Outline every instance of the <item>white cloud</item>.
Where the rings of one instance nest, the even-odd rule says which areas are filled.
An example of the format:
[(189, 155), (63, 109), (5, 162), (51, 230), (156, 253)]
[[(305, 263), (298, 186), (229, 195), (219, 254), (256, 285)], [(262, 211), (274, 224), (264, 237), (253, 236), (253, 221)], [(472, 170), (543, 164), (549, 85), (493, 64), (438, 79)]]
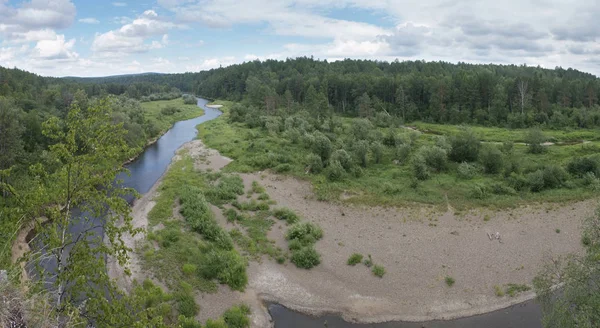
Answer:
[[(163, 20), (154, 10), (148, 10), (130, 23), (124, 25), (119, 29), (96, 35), (92, 45), (92, 50), (97, 53), (136, 53), (145, 52), (152, 49), (158, 49), (168, 44), (169, 40), (167, 33), (170, 29), (184, 28), (184, 26)], [(146, 43), (146, 39), (162, 35), (161, 41), (151, 40), (150, 43)]]
[(123, 7), (127, 6), (127, 3), (123, 2), (112, 2), (112, 5), (116, 7)]
[(76, 41), (73, 39), (66, 41), (64, 35), (57, 35), (55, 39), (51, 40), (42, 40), (38, 41), (35, 47), (32, 52), (32, 56), (35, 57), (47, 60), (76, 60), (79, 56), (73, 49)]
[(101, 22), (98, 19), (94, 18), (85, 18), (77, 20), (82, 23), (91, 24), (98, 24)]
[(21, 38), (21, 35), (30, 31), (46, 29), (61, 29), (69, 27), (73, 22), (75, 17), (76, 11), (74, 4), (69, 0), (33, 0), (23, 3), (17, 7), (13, 7), (0, 3), (0, 34), (9, 41), (15, 38)]

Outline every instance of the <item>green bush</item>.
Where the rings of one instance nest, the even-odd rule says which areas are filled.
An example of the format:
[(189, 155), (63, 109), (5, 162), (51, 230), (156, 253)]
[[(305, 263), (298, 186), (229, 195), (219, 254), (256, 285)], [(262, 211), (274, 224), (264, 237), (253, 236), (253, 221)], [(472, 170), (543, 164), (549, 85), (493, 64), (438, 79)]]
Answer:
[(361, 263), (363, 259), (363, 255), (358, 253), (354, 253), (349, 258), (348, 257), (347, 264), (351, 266), (355, 266), (357, 264)]
[(481, 143), (480, 143), (479, 139), (473, 131), (469, 129), (464, 129), (456, 136), (452, 137), (450, 142), (451, 146), (449, 157), (452, 161), (457, 162), (475, 162), (478, 158)]
[(412, 166), (413, 172), (415, 176), (418, 180), (425, 180), (429, 179), (430, 175), (429, 169), (423, 157), (419, 155), (416, 155), (412, 160)]
[(407, 144), (401, 144), (397, 146), (396, 145), (394, 156), (396, 160), (400, 163), (404, 163), (409, 157), (412, 148), (411, 145)]
[(437, 172), (445, 171), (447, 167), (447, 152), (443, 149), (437, 146), (431, 146), (427, 147), (422, 147), (419, 151), (420, 156), (423, 158), (427, 166)]
[(244, 194), (244, 187), (242, 178), (238, 175), (225, 175), (220, 178), (218, 183), (206, 192), (206, 196), (210, 201), (210, 202), (218, 205), (229, 202), (233, 200), (236, 200), (238, 196)]
[(595, 156), (577, 157), (573, 158), (568, 164), (567, 167), (568, 171), (573, 175), (578, 177), (582, 177), (586, 174), (591, 172), (598, 177), (600, 174), (600, 156), (594, 155)]
[(515, 189), (509, 186), (507, 186), (501, 183), (493, 183), (490, 187), (492, 193), (496, 194), (497, 195), (516, 195), (516, 193), (517, 193)]
[(384, 267), (379, 265), (374, 265), (372, 268), (372, 273), (376, 276), (380, 278), (382, 278), (386, 272)]
[(373, 265), (372, 255), (371, 257), (370, 253), (366, 259), (364, 259), (363, 263), (366, 267), (371, 268)]
[(384, 147), (382, 143), (378, 141), (377, 142), (373, 142), (371, 145), (371, 150), (373, 154), (373, 158), (374, 158), (376, 164), (382, 163), (381, 162), (383, 158)]
[(482, 149), (479, 155), (479, 159), (483, 167), (485, 173), (490, 174), (495, 174), (499, 173), (502, 169), (503, 165), (503, 155), (501, 151), (496, 147), (492, 145), (488, 145)]
[(320, 264), (320, 255), (313, 246), (306, 246), (296, 250), (292, 251), (291, 262), (295, 264), (297, 267), (305, 269), (310, 269)]
[(346, 151), (342, 149), (337, 149), (339, 150), (334, 151), (331, 157), (330, 162), (337, 161), (339, 162), (344, 169), (344, 170), (349, 171), (352, 167), (353, 165), (352, 158)]
[(168, 230), (163, 230), (160, 234), (162, 238), (161, 237), (162, 240), (161, 245), (166, 248), (179, 241), (181, 234), (181, 232), (177, 230), (173, 229), (166, 229)]
[(457, 175), (460, 179), (469, 180), (473, 178), (477, 173), (477, 167), (473, 165), (466, 162), (463, 162), (458, 166), (457, 171)]
[(326, 178), (330, 181), (339, 181), (343, 179), (346, 173), (345, 169), (343, 167), (339, 161), (335, 160), (334, 160), (329, 163), (329, 165), (325, 171)]
[(241, 305), (239, 306), (234, 306), (226, 311), (223, 315), (223, 318), (228, 327), (229, 328), (245, 328), (250, 327), (250, 318), (249, 320), (250, 308), (246, 305)]
[(202, 326), (200, 322), (199, 322), (194, 318), (188, 318), (182, 315), (180, 315), (178, 319), (178, 328), (202, 328)]
[(297, 239), (301, 241), (311, 238), (315, 241), (320, 240), (323, 236), (323, 232), (321, 228), (317, 225), (313, 223), (307, 222), (302, 223), (297, 223), (289, 228), (286, 234), (286, 239), (289, 240)]
[(487, 186), (480, 184), (474, 184), (471, 188), (469, 192), (469, 197), (473, 199), (485, 199), (490, 196), (489, 195), (489, 190)]
[(248, 278), (246, 272), (246, 262), (236, 251), (210, 250), (205, 256), (201, 270), (203, 277), (207, 279), (217, 279), (222, 284), (226, 284), (234, 290), (243, 291), (248, 281)]
[(306, 160), (305, 160), (308, 167), (308, 171), (311, 173), (317, 174), (321, 172), (323, 169), (323, 162), (319, 156), (313, 153), (311, 153), (306, 156)]
[(229, 328), (228, 326), (222, 318), (221, 318), (217, 320), (208, 319), (206, 323), (205, 328)]
[(194, 299), (193, 295), (191, 293), (182, 291), (175, 294), (175, 299), (177, 306), (178, 312), (185, 317), (190, 318), (194, 317), (198, 312), (199, 308)]
[(193, 264), (187, 263), (183, 265), (182, 269), (183, 273), (189, 276), (190, 276), (196, 273), (197, 269), (197, 266)]
[(528, 131), (525, 137), (525, 142), (528, 146), (528, 152), (535, 154), (540, 154), (546, 151), (546, 147), (542, 145), (547, 141), (547, 137), (544, 134), (540, 129), (532, 129)]
[(546, 165), (543, 170), (544, 188), (549, 189), (559, 188), (563, 186), (568, 179), (568, 174), (562, 167), (555, 165)]
[(289, 224), (294, 224), (298, 222), (299, 221), (299, 217), (298, 216), (295, 212), (290, 209), (286, 208), (278, 208), (280, 209), (276, 209), (273, 213), (273, 216), (280, 220), (286, 221)]
[(280, 164), (273, 169), (276, 173), (283, 173), (291, 171), (292, 168), (290, 164), (284, 163), (286, 164)]
[(196, 97), (193, 96), (188, 94), (184, 94), (186, 95), (183, 95), (183, 99), (185, 104), (191, 105), (195, 105), (197, 104), (197, 100)]
[(541, 170), (537, 170), (526, 175), (527, 183), (529, 187), (529, 189), (533, 192), (539, 192), (543, 190), (545, 186), (544, 177), (544, 172)]
[(364, 140), (358, 140), (353, 146), (353, 152), (356, 159), (359, 164), (363, 167), (367, 167), (367, 156), (369, 149), (369, 145), (368, 141)]
[(447, 276), (445, 277), (445, 281), (447, 285), (447, 286), (452, 287), (455, 283), (455, 279), (449, 276)]
[(330, 139), (321, 133), (315, 133), (314, 140), (312, 146), (314, 153), (320, 156), (321, 160), (324, 161), (328, 160), (331, 154), (332, 150), (332, 145)]

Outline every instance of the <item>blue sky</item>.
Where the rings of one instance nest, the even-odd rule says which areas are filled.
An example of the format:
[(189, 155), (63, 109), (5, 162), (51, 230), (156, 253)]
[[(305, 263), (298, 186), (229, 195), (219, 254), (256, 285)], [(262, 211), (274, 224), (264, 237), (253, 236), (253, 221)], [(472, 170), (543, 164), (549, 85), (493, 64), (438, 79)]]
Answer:
[(282, 59), (304, 55), (331, 60), (358, 58), (385, 60), (440, 60), (454, 62), (492, 63), (572, 67), (596, 74), (600, 73), (600, 19), (600, 7), (587, 0), (506, 0), (502, 1), (480, 0), (451, 1), (447, 0), (140, 0), (101, 1), (81, 0), (0, 0), (0, 65), (25, 69), (39, 74), (57, 76), (96, 76), (148, 72), (175, 72), (198, 71), (256, 59)]

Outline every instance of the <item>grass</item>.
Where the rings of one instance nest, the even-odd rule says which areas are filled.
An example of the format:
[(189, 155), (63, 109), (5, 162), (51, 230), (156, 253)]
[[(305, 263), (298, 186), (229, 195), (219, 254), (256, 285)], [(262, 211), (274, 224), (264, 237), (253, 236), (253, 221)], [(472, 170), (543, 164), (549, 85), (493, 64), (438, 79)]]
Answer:
[(380, 278), (381, 278), (385, 275), (385, 271), (386, 272), (384, 267), (379, 265), (374, 265), (372, 268), (372, 273), (376, 276)]
[(448, 287), (452, 287), (455, 283), (455, 279), (453, 277), (447, 276), (446, 276), (444, 280), (445, 280), (445, 282)]
[[(141, 105), (144, 110), (144, 119), (154, 122), (160, 131), (165, 132), (175, 123), (179, 121), (191, 119), (200, 116), (205, 112), (193, 103), (192, 105), (184, 104), (183, 98), (178, 98), (178, 99), (147, 102), (142, 102)], [(165, 115), (165, 108), (174, 108), (176, 109), (171, 115)]]
[(285, 221), (289, 224), (293, 224), (298, 223), (300, 219), (298, 215), (293, 211), (287, 208), (278, 208), (280, 209), (276, 209), (273, 213), (273, 216), (280, 220)]
[(558, 235), (561, 231), (561, 230), (557, 228), (555, 231)]
[(347, 263), (348, 265), (353, 266), (354, 266), (362, 262), (363, 258), (363, 255), (358, 253), (354, 253), (348, 258)]
[(496, 285), (495, 284), (494, 289), (496, 296), (501, 297), (503, 297), (505, 294), (504, 290), (500, 287), (501, 286)]
[(510, 283), (512, 284), (507, 284), (506, 288), (505, 293), (511, 297), (514, 297), (523, 292), (525, 292), (531, 290), (531, 287), (523, 284), (514, 284)]
[[(480, 207), (503, 208), (538, 202), (564, 202), (586, 199), (594, 196), (594, 191), (581, 185), (575, 179), (571, 185), (537, 192), (521, 191), (513, 192), (507, 189), (507, 179), (501, 174), (486, 174), (478, 173), (471, 179), (466, 180), (458, 177), (457, 169), (460, 164), (451, 162), (447, 171), (436, 173), (426, 181), (415, 181), (410, 159), (394, 164), (395, 148), (384, 146), (380, 164), (376, 164), (372, 153), (367, 154), (367, 168), (347, 171), (339, 181), (331, 181), (326, 177), (327, 170), (317, 174), (307, 174), (307, 155), (311, 152), (303, 145), (301, 137), (297, 142), (285, 132), (271, 133), (261, 128), (250, 128), (243, 123), (228, 123), (229, 112), (232, 102), (221, 101), (225, 114), (215, 120), (205, 123), (200, 130), (199, 135), (207, 145), (218, 150), (224, 155), (235, 160), (224, 169), (231, 172), (252, 172), (276, 168), (285, 163), (285, 174), (311, 181), (318, 200), (338, 200), (342, 193), (360, 196), (348, 198), (346, 202), (369, 205), (410, 206), (424, 203), (444, 207), (448, 204), (458, 210)], [(528, 170), (541, 163), (558, 165), (564, 167), (571, 159), (600, 152), (600, 138), (594, 130), (581, 130), (555, 131), (543, 131), (556, 141), (591, 140), (591, 143), (549, 147), (547, 152), (538, 155), (528, 153), (526, 145), (518, 144), (513, 145), (511, 157), (520, 160), (522, 170)], [(527, 131), (474, 126), (473, 130), (483, 140), (497, 142), (521, 142)], [(356, 119), (342, 118), (340, 127), (332, 138), (338, 145), (352, 136), (351, 127)], [(417, 127), (449, 136), (457, 134), (460, 130), (459, 126), (416, 123)], [(418, 147), (436, 144), (436, 135), (423, 134), (415, 140), (409, 156), (415, 153)], [(473, 189), (481, 186), (497, 186), (498, 193), (486, 192), (476, 195)], [(372, 131), (384, 136), (390, 133), (391, 128), (377, 128)], [(395, 129), (398, 135), (410, 135), (405, 129)]]

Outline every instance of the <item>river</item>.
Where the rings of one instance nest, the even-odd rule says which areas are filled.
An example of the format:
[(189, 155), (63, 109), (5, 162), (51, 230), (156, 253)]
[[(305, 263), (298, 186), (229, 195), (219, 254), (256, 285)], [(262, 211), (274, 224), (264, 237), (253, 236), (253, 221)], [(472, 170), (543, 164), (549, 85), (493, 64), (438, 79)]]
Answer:
[[(454, 320), (417, 323), (394, 322), (375, 324), (354, 324), (345, 322), (339, 316), (331, 315), (317, 318), (291, 311), (278, 304), (269, 304), (268, 308), (276, 328), (321, 328), (325, 327), (348, 328), (364, 328), (368, 327), (379, 328), (459, 328), (477, 328), (481, 327), (494, 328), (542, 328), (540, 320), (541, 315), (539, 307), (535, 302), (526, 302), (506, 309), (482, 315)], [(178, 122), (155, 143), (146, 148), (140, 156), (127, 166), (130, 171), (129, 175), (120, 176), (125, 187), (133, 188), (141, 194), (147, 193), (164, 173), (168, 167), (177, 150), (184, 144), (196, 138), (197, 134), (196, 126), (219, 117), (223, 113), (216, 109), (206, 107), (209, 101), (198, 97), (198, 106), (204, 110), (204, 115), (193, 119)], [(75, 224), (70, 229), (74, 234), (87, 228), (89, 224), (96, 224), (92, 222)], [(44, 269), (52, 271), (55, 265), (47, 262), (42, 265)], [(100, 229), (97, 234), (104, 234)]]

